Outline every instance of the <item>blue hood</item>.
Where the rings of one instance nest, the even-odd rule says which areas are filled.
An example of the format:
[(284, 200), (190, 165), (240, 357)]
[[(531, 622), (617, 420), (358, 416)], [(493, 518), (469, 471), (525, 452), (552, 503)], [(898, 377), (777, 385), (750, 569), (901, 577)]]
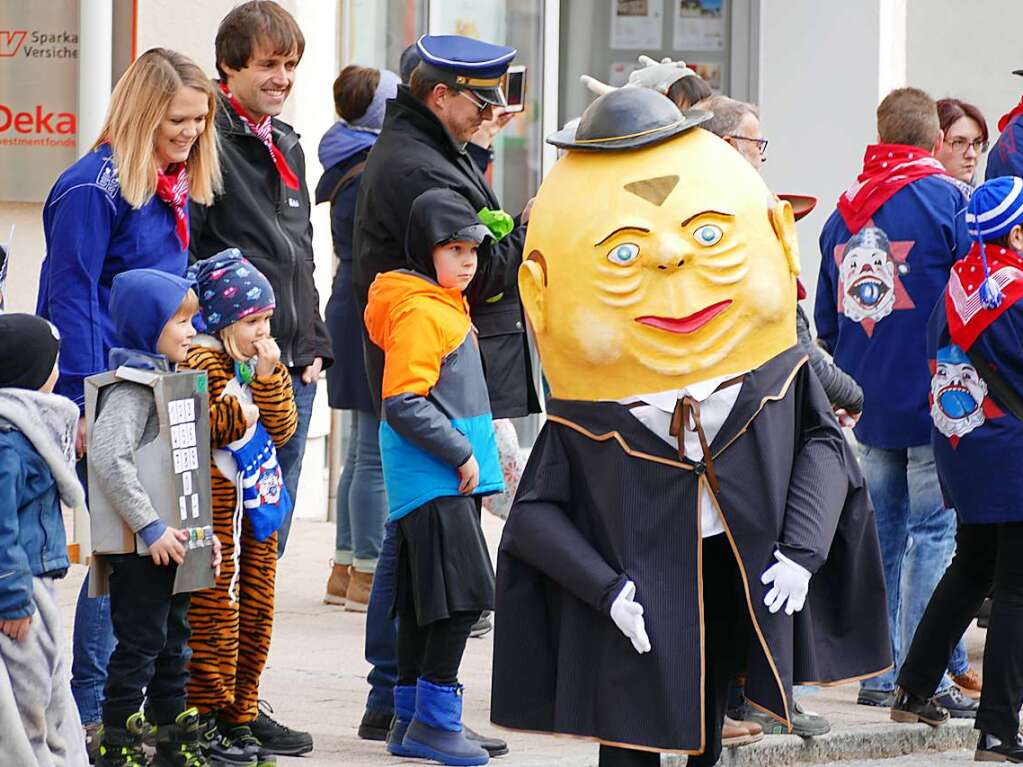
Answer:
[(188, 279), (153, 269), (136, 269), (124, 272), (114, 277), (109, 300), (109, 312), (114, 325), (117, 346), (150, 354), (157, 354), (156, 345), (163, 328), (171, 317), (176, 313), (192, 284)]
[(324, 169), (328, 169), (360, 152), (372, 147), (378, 138), (379, 132), (367, 129), (356, 129), (341, 121), (336, 123), (323, 135), (318, 148), (318, 157)]

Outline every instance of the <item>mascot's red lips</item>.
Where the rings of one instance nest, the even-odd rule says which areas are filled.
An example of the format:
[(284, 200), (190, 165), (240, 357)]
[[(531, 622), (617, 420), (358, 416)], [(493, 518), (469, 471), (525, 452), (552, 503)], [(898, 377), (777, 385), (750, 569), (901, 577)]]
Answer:
[(726, 300), (706, 307), (688, 316), (680, 318), (675, 318), (652, 316), (643, 316), (635, 318), (635, 321), (645, 325), (670, 332), (684, 334), (692, 333), (701, 328), (728, 308), (731, 304), (732, 300)]

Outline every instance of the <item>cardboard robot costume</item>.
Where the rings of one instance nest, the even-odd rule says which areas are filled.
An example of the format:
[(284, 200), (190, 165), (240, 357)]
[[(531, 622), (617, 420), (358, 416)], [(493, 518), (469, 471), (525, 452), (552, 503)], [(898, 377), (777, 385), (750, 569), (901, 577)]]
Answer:
[[(791, 206), (771, 195), (761, 178), (734, 150), (652, 90), (630, 87), (601, 96), (586, 110), (574, 135), (556, 135), (549, 140), (570, 150), (543, 182), (533, 210), (518, 284), (554, 396), (502, 537), (497, 570), (497, 614), (515, 618), (496, 624), (491, 721), (512, 728), (587, 736), (617, 748), (697, 754), (700, 764), (717, 761), (728, 673), (745, 670), (747, 699), (788, 724), (793, 683), (827, 684), (879, 673), (891, 664), (880, 553), (864, 481), (825, 397), (796, 343), (795, 312), (798, 254)], [(725, 608), (749, 630), (748, 643), (730, 645)]]
[[(140, 482), (161, 519), (170, 528), (190, 530), (186, 559), (177, 568), (173, 593), (189, 592), (210, 588), (214, 581), (210, 474), (206, 467), (210, 464), (209, 411), (206, 373), (193, 371), (170, 372), (123, 367), (87, 378), (85, 382), (87, 433), (92, 434), (102, 389), (121, 381), (129, 381), (152, 388), (156, 404), (159, 429), (158, 435), (135, 452)], [(93, 556), (90, 595), (106, 593), (108, 572), (102, 555), (129, 553), (148, 554), (148, 548), (140, 536), (134, 534), (108, 499), (95, 471), (89, 471), (89, 503)]]

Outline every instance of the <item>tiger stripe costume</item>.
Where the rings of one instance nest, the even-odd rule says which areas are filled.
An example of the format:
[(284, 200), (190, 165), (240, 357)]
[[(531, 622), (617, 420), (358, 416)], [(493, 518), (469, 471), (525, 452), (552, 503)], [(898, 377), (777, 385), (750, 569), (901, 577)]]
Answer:
[[(187, 705), (197, 707), (201, 713), (217, 712), (222, 720), (231, 724), (249, 723), (256, 718), (259, 682), (268, 654), (273, 624), (277, 544), (277, 533), (260, 542), (253, 537), (248, 517), (243, 515), (238, 564), (237, 602), (231, 601), (228, 590), (235, 573), (233, 519), (237, 501), (235, 484), (211, 465), (213, 527), (222, 544), (223, 565), (213, 588), (193, 594), (188, 617), (192, 632), (189, 644), (192, 651)], [(206, 371), (209, 383), (211, 447), (220, 448), (243, 436), (247, 428), (241, 404), (233, 397), (219, 398), (234, 374), (234, 361), (225, 351), (193, 345), (184, 364), (190, 369)], [(279, 362), (270, 377), (253, 379), (249, 385), (252, 397), (260, 412), (260, 420), (279, 449), (295, 432), (298, 417), (288, 370)]]

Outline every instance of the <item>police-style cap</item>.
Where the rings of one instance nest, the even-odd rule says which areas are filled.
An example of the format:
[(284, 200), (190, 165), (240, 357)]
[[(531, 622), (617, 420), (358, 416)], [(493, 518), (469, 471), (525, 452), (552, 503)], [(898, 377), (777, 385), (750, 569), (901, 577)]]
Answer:
[(419, 66), (429, 75), (454, 88), (470, 90), (484, 102), (494, 106), (507, 106), (503, 85), (508, 66), (518, 53), (516, 49), (457, 35), (424, 35), (417, 42), (416, 46), (421, 58)]

